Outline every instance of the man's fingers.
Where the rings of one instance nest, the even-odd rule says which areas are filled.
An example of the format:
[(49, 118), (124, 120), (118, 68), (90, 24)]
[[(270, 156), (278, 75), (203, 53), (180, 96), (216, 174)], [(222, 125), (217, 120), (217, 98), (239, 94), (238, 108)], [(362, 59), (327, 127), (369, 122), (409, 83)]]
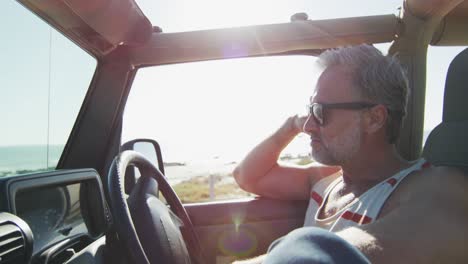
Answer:
[(295, 124), (297, 129), (297, 131), (302, 132), (304, 132), (304, 127), (305, 123), (307, 120), (308, 116), (296, 116), (295, 120)]

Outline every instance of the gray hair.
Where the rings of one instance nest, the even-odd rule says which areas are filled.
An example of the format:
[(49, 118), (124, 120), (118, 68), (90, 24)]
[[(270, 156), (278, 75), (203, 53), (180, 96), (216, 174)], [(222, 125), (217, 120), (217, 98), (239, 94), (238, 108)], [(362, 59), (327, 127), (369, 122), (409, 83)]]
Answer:
[(370, 45), (364, 44), (360, 45), (327, 50), (320, 55), (317, 63), (324, 68), (340, 65), (344, 65), (352, 71), (354, 85), (362, 97), (374, 103), (381, 104), (387, 108), (388, 116), (386, 126), (386, 133), (389, 143), (395, 143), (399, 136), (404, 116), (406, 115), (407, 103), (409, 94), (408, 81), (401, 65), (395, 56), (385, 56), (376, 48)]

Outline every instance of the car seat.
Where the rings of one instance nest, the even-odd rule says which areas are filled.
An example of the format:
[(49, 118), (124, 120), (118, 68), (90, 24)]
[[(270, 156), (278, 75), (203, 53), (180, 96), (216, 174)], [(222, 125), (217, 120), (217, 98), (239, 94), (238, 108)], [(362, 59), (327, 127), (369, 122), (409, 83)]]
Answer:
[(445, 85), (442, 122), (432, 130), (425, 143), (422, 156), (434, 166), (450, 166), (457, 167), (462, 170), (466, 174), (468, 174), (468, 140), (467, 138), (468, 132), (468, 48), (458, 54), (451, 62), (448, 71)]

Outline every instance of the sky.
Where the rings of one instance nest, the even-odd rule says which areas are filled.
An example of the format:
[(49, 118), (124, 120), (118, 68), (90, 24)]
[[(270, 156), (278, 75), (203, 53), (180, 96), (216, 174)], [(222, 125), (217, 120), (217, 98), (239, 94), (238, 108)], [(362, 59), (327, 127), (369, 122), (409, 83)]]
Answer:
[[(157, 137), (160, 141), (168, 142), (166, 154), (169, 160), (177, 160), (206, 155), (239, 156), (245, 154), (246, 150), (280, 125), (287, 116), (296, 113), (302, 113), (311, 91), (315, 77), (310, 74), (314, 58), (298, 56), (290, 58), (260, 58), (253, 60), (236, 60), (180, 65), (143, 69), (136, 75), (135, 84), (139, 88), (132, 92), (127, 110), (123, 138), (125, 140), (137, 137)], [(1, 59), (8, 62), (0, 64), (3, 82), (0, 109), (0, 118), (3, 128), (0, 132), (0, 146), (38, 144), (64, 144), (68, 136), (96, 66), (95, 60), (38, 19), (32, 16), (15, 1), (0, 1), (0, 30), (7, 39), (0, 42)], [(306, 12), (310, 19), (318, 19), (395, 13), (401, 2), (392, 0), (380, 1), (365, 0), (357, 1), (242, 0), (230, 1), (208, 0), (189, 1), (155, 0), (137, 0), (147, 16), (165, 32), (172, 32), (213, 28), (241, 26), (266, 23), (287, 23), (293, 13)], [(428, 58), (426, 130), (440, 123), (441, 117), (442, 89), (448, 64), (461, 47), (430, 47)], [(305, 137), (292, 144), (304, 147)], [(197, 103), (202, 94), (204, 102)], [(384, 52), (388, 45), (380, 45)], [(217, 98), (210, 101), (207, 97)]]
[(88, 87), (96, 65), (96, 60), (24, 8), (15, 1), (0, 1), (0, 31), (4, 37), (0, 43), (0, 50), (3, 63), (0, 64), (0, 73), (2, 78), (0, 112), (0, 119), (2, 126), (0, 133), (0, 146), (23, 145), (43, 145), (47, 143), (54, 144), (65, 144)]

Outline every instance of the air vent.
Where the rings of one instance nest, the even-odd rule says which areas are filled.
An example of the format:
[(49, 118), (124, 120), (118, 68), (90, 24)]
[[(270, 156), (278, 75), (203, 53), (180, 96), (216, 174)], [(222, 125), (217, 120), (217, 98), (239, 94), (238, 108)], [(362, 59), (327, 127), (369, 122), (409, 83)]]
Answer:
[(22, 220), (16, 216), (8, 213), (0, 213), (0, 264), (13, 263), (29, 263), (31, 257), (33, 245), (33, 240), (32, 233), (28, 225)]

